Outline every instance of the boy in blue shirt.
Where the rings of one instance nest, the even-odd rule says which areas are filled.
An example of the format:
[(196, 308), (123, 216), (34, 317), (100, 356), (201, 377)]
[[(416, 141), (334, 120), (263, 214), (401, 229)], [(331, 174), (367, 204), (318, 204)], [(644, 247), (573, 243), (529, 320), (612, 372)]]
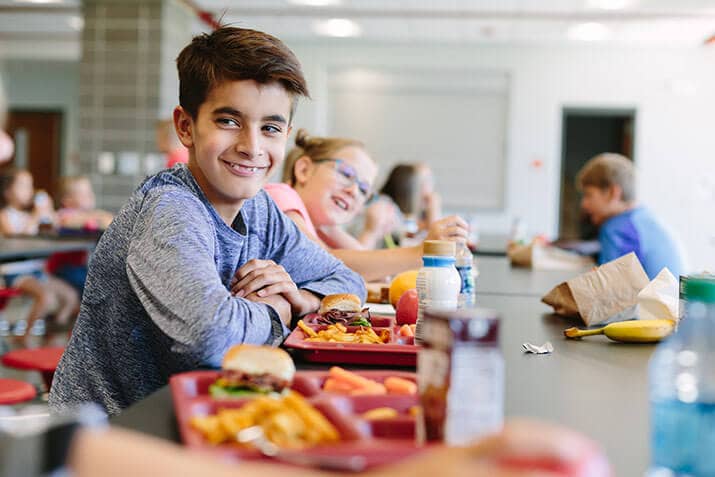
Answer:
[(634, 251), (651, 280), (666, 266), (676, 277), (683, 272), (683, 264), (676, 244), (662, 225), (658, 223), (648, 210), (635, 204), (635, 169), (632, 162), (625, 157), (617, 154), (607, 153), (594, 157), (586, 163), (577, 176), (577, 185), (583, 193), (581, 207), (594, 225), (599, 226), (598, 238), (601, 248), (598, 261), (600, 265)]
[(174, 110), (174, 123), (181, 142), (191, 151), (188, 166), (182, 164), (147, 179), (131, 197), (104, 234), (92, 258), (79, 318), (54, 378), (50, 396), (50, 407), (58, 409), (88, 401), (99, 403), (112, 415), (165, 385), (172, 374), (207, 366), (219, 366), (225, 351), (235, 343), (279, 344), (287, 334), (292, 317), (316, 311), (322, 296), (334, 293), (354, 293), (364, 298), (366, 291), (362, 279), (301, 233), (290, 219), (283, 215), (262, 188), (272, 173), (282, 165), (296, 99), (309, 93), (298, 60), (280, 40), (258, 31), (225, 27), (197, 37), (181, 52), (177, 60), (180, 83), (180, 105)]

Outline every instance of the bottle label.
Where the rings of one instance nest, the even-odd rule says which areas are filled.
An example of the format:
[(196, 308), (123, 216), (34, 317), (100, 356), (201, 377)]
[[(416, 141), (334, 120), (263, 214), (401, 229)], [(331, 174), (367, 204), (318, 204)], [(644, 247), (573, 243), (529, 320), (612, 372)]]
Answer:
[(480, 437), (501, 429), (503, 421), (503, 394), (504, 382), (503, 360), (498, 349), (467, 345), (455, 346), (452, 352), (450, 386), (448, 395), (445, 432), (445, 444), (455, 446), (466, 446)]
[(415, 342), (420, 345), (423, 341), (423, 319), (425, 310), (431, 308), (449, 310), (454, 310), (458, 308), (460, 282), (458, 274), (453, 266), (447, 267), (424, 267), (418, 274), (416, 281), (416, 285), (418, 296), (418, 313), (416, 325)]
[(466, 266), (457, 266), (456, 268), (460, 275), (461, 280), (461, 284), (460, 295), (473, 295), (475, 291), (475, 284), (474, 277), (472, 271), (472, 267), (468, 265)]
[(454, 446), (465, 446), (482, 436), (499, 430), (503, 422), (503, 396), (504, 382), (503, 360), (498, 349), (467, 345), (459, 345), (452, 348), (436, 348), (430, 347), (420, 350), (418, 357), (418, 377), (420, 400), (423, 410), (421, 423), (423, 427), (422, 437), (429, 441), (437, 441)]

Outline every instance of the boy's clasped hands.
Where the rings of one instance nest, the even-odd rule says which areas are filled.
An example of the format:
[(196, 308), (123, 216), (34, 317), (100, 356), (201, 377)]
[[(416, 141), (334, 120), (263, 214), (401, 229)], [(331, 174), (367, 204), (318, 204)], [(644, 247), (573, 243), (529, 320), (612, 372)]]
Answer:
[(285, 324), (289, 326), (293, 316), (301, 316), (317, 310), (321, 300), (315, 295), (307, 290), (299, 289), (286, 270), (280, 265), (271, 260), (252, 259), (238, 269), (231, 281), (231, 293), (235, 296), (246, 299), (250, 301), (264, 303), (273, 307)]

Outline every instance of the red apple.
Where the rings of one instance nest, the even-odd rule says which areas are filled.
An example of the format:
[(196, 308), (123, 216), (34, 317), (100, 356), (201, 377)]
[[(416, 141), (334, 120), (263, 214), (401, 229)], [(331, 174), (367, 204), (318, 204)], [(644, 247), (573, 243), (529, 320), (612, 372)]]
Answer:
[(412, 288), (404, 292), (398, 301), (396, 308), (396, 318), (397, 324), (415, 324), (417, 319), (418, 309), (418, 297), (416, 289)]

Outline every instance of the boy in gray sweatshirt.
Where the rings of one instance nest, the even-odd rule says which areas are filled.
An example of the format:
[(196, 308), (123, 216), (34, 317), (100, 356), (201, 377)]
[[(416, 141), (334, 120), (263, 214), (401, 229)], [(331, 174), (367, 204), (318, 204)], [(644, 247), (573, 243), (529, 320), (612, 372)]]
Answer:
[(287, 334), (292, 317), (316, 311), (322, 296), (334, 293), (353, 293), (365, 298), (365, 285), (360, 277), (303, 235), (261, 189), (273, 172), (281, 167), (297, 98), (309, 94), (298, 60), (280, 40), (258, 31), (225, 27), (197, 37), (179, 54), (180, 104), (173, 113), (178, 136), (191, 155), (187, 166), (179, 165), (147, 179), (134, 193), (102, 237), (91, 260), (79, 318), (56, 373), (50, 395), (51, 408), (59, 409), (89, 401), (98, 403), (113, 415), (166, 384), (172, 374), (203, 367), (219, 366), (224, 353), (234, 343), (279, 344)]

